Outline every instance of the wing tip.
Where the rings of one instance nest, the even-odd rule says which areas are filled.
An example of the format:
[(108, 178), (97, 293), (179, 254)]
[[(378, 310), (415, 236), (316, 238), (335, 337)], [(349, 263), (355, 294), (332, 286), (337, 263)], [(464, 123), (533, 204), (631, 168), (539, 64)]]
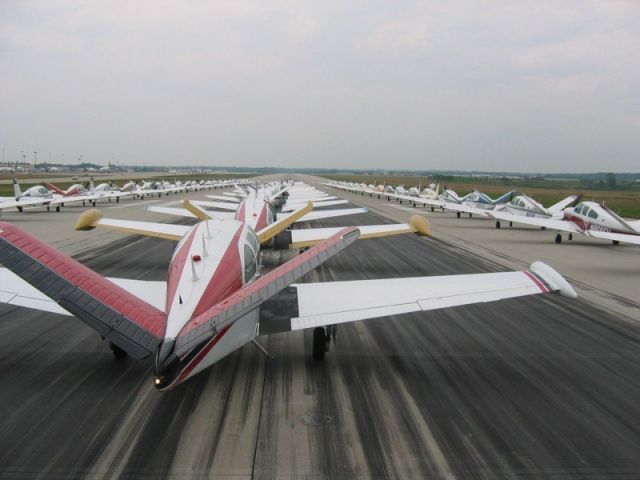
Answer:
[(577, 298), (578, 296), (573, 288), (561, 274), (551, 267), (543, 262), (539, 261), (535, 261), (530, 266), (530, 271), (534, 273), (544, 280), (551, 288), (554, 291), (567, 298)]
[(425, 217), (416, 214), (410, 217), (409, 223), (413, 231), (417, 234), (423, 236), (431, 236), (431, 232), (429, 223)]
[(102, 218), (102, 214), (100, 210), (93, 208), (82, 213), (79, 217), (77, 221), (75, 226), (75, 230), (88, 230), (94, 228), (97, 222)]

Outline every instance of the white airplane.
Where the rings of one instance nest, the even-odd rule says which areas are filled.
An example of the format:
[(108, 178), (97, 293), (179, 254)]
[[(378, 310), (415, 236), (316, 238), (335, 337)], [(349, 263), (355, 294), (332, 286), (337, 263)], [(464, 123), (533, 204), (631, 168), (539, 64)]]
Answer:
[[(268, 273), (259, 275), (260, 238), (253, 228), (243, 222), (205, 220), (193, 226), (159, 224), (169, 236), (179, 232), (181, 237), (170, 263), (166, 282), (105, 278), (48, 244), (10, 223), (0, 222), (0, 258), (5, 268), (0, 269), (0, 302), (76, 317), (86, 323), (109, 341), (116, 357), (154, 358), (154, 385), (160, 392), (173, 388), (250, 342), (256, 343), (260, 331), (291, 331), (313, 328), (313, 358), (321, 360), (330, 346), (330, 334), (338, 324), (373, 318), (552, 292), (575, 298), (576, 293), (563, 277), (550, 267), (540, 262), (531, 265), (530, 271), (299, 284), (295, 281), (353, 243), (360, 236), (357, 228), (344, 228), (329, 238)], [(262, 303), (291, 285), (296, 309), (290, 313), (280, 312), (278, 321), (260, 317)]]
[(586, 236), (609, 240), (615, 245), (623, 242), (640, 245), (640, 220), (625, 220), (603, 205), (590, 201), (584, 201), (571, 208), (564, 208), (561, 218), (541, 218), (516, 215), (507, 212), (497, 211), (488, 212), (489, 216), (498, 220), (537, 226), (557, 231), (555, 238), (556, 243), (562, 243), (561, 232), (567, 232), (569, 241), (573, 239), (573, 234), (582, 234)]
[(24, 207), (40, 205), (48, 205), (53, 198), (53, 194), (43, 186), (38, 185), (30, 187), (23, 193), (16, 178), (13, 179), (14, 193), (14, 197), (4, 197), (0, 198), (0, 212), (7, 209), (15, 208), (20, 212), (22, 212)]
[[(547, 208), (532, 198), (524, 194), (520, 194), (512, 198), (510, 202), (496, 206), (494, 212), (504, 212), (515, 215), (539, 218), (563, 218), (564, 214), (563, 210), (577, 202), (580, 198), (580, 195), (571, 195), (561, 200), (555, 204)], [(496, 219), (496, 229), (501, 227), (500, 219)]]

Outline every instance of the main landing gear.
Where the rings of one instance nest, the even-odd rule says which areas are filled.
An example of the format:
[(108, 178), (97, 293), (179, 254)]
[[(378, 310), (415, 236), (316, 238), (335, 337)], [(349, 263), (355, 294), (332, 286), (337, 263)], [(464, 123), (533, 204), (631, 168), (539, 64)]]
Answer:
[(560, 244), (562, 241), (562, 237), (560, 233), (557, 233), (555, 237), (555, 242), (556, 244)]
[(325, 358), (325, 353), (329, 351), (331, 339), (335, 342), (337, 333), (337, 326), (335, 325), (324, 327), (316, 327), (313, 332), (313, 345), (312, 356), (315, 361), (321, 361)]

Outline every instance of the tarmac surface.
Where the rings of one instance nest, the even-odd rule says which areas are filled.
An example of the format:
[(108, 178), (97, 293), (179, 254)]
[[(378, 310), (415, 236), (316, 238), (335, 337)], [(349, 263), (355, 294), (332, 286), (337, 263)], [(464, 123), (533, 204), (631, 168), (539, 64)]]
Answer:
[[(483, 220), (458, 219), (452, 214), (426, 213), (434, 229), (434, 238), (410, 236), (359, 241), (304, 278), (308, 281), (322, 281), (497, 271), (526, 265), (536, 254), (578, 283), (580, 300), (543, 296), (358, 322), (339, 327), (337, 340), (321, 364), (311, 360), (311, 332), (268, 335), (260, 340), (274, 358), (269, 359), (250, 344), (171, 392), (158, 394), (151, 383), (151, 361), (115, 360), (100, 336), (76, 319), (0, 305), (0, 478), (516, 478), (638, 478), (640, 471), (640, 322), (632, 287), (617, 287), (615, 264), (599, 274), (583, 266), (565, 272), (566, 256), (580, 255), (584, 261), (606, 264), (610, 249), (597, 245), (555, 245), (543, 231), (524, 232), (527, 244), (502, 253), (499, 242), (522, 231), (505, 232), (469, 224)], [(8, 214), (4, 217), (49, 240), (104, 275), (162, 281), (174, 247), (173, 242), (100, 231), (74, 232), (71, 227), (82, 208), (74, 207), (59, 213)], [(384, 223), (411, 213), (376, 199), (358, 198), (371, 213), (314, 223), (327, 226)], [(141, 211), (146, 202), (167, 203), (165, 198), (124, 203), (105, 208), (105, 215), (122, 218), (168, 219)], [(639, 249), (617, 249), (625, 255), (623, 274), (637, 279)], [(291, 252), (265, 254), (266, 265), (289, 259)]]

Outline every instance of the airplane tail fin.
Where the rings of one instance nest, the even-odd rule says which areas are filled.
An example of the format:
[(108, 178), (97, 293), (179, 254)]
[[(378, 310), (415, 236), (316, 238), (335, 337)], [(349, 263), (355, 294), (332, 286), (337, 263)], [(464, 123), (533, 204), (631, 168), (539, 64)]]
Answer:
[(14, 193), (16, 200), (20, 198), (22, 195), (21, 188), (20, 188), (18, 180), (14, 177), (13, 179), (13, 183)]
[(84, 322), (110, 341), (138, 359), (145, 358), (153, 354), (163, 340), (166, 323), (165, 313), (53, 247), (12, 224), (0, 222), (0, 256), (3, 266), (27, 282), (65, 310)]
[(60, 195), (65, 195), (65, 191), (64, 191), (58, 187), (53, 184), (49, 183), (47, 183), (45, 184), (48, 189), (51, 190)]
[(493, 204), (500, 204), (505, 203), (509, 201), (517, 194), (517, 190), (514, 189), (499, 197), (493, 201)]
[(580, 200), (581, 196), (580, 194), (575, 194), (567, 197), (555, 204), (549, 207), (548, 211), (553, 214), (561, 212), (566, 208), (571, 206), (575, 204)]

